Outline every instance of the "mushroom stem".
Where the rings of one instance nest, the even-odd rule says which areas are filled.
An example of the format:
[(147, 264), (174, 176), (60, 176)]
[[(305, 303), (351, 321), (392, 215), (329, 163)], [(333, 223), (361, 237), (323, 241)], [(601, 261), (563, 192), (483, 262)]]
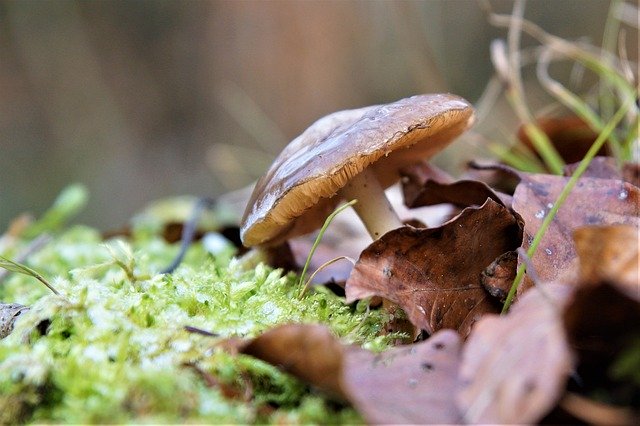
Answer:
[(384, 190), (377, 179), (371, 168), (366, 168), (365, 170), (350, 179), (349, 183), (341, 189), (340, 194), (344, 199), (348, 200), (357, 199), (358, 201), (353, 207), (368, 231), (373, 240), (376, 240), (389, 231), (403, 226), (402, 222), (386, 197)]

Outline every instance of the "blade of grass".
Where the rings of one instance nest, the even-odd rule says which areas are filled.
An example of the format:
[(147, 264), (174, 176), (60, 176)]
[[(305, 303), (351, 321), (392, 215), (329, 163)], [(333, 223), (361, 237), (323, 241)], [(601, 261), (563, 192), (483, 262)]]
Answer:
[[(304, 278), (314, 253), (318, 246), (326, 230), (335, 217), (341, 212), (347, 208), (352, 206), (356, 204), (358, 200), (352, 200), (340, 206), (333, 212), (328, 216), (318, 234), (308, 255), (299, 280), (299, 286), (302, 287), (304, 282)], [(300, 297), (303, 295), (301, 293)]]
[[(622, 148), (625, 153), (625, 158), (629, 158), (631, 160), (629, 161), (640, 162), (640, 142), (638, 138), (638, 134), (640, 126), (640, 119), (636, 114), (635, 122), (632, 124), (631, 129), (624, 140), (622, 142)], [(635, 153), (634, 150), (634, 144), (635, 146)]]
[[(626, 79), (623, 74), (613, 66), (602, 60), (602, 56), (612, 56), (600, 49), (596, 54), (579, 45), (550, 34), (537, 25), (527, 20), (508, 15), (502, 15), (491, 12), (490, 7), (486, 1), (482, 4), (489, 13), (489, 21), (496, 26), (509, 27), (512, 20), (520, 20), (522, 25), (522, 30), (542, 43), (556, 51), (582, 63), (588, 68), (597, 73), (605, 76), (607, 80), (621, 92), (632, 97), (635, 95), (635, 89)], [(612, 62), (617, 62), (617, 58), (613, 57)], [(593, 46), (589, 46), (594, 50)]]
[(519, 170), (534, 173), (540, 173), (544, 172), (544, 167), (537, 162), (537, 159), (534, 160), (519, 152), (513, 152), (502, 145), (496, 143), (488, 144), (488, 150), (506, 164)]
[(310, 276), (305, 283), (304, 287), (302, 289), (299, 297), (302, 297), (306, 292), (316, 274), (323, 270), (325, 268), (338, 261), (343, 260), (347, 260), (355, 266), (355, 260), (347, 256), (339, 256), (329, 260), (318, 267)]
[[(546, 90), (559, 101), (570, 109), (579, 117), (588, 124), (590, 128), (599, 134), (603, 131), (605, 124), (600, 115), (592, 109), (578, 96), (567, 89), (558, 81), (550, 77), (548, 70), (548, 66), (551, 60), (552, 50), (548, 48), (541, 53), (539, 62), (536, 68), (539, 81)], [(621, 148), (621, 143), (613, 131), (608, 139), (611, 143), (609, 145), (615, 158), (621, 159), (623, 154)]]
[[(601, 45), (603, 50), (613, 54), (615, 53), (616, 42), (620, 26), (620, 22), (615, 16), (620, 4), (621, 0), (612, 0), (609, 9), (606, 21)], [(603, 80), (599, 86), (600, 92), (599, 98), (600, 106), (600, 111), (601, 117), (605, 120), (611, 117), (614, 111), (615, 106), (612, 98), (607, 95), (606, 85)]]
[[(624, 117), (631, 105), (626, 102), (615, 114), (605, 127), (603, 131), (592, 145), (589, 150), (572, 175), (543, 221), (530, 246), (526, 254), (532, 259), (538, 246), (560, 207), (561, 207), (579, 179), (585, 171), (590, 163), (618, 124)], [(503, 306), (502, 314), (508, 312), (514, 298), (517, 290), (524, 276), (526, 268), (523, 263), (518, 269), (516, 276)]]
[(521, 72), (522, 64), (520, 56), (520, 42), (525, 4), (525, 0), (516, 0), (511, 14), (516, 18), (510, 21), (507, 38), (508, 50), (504, 43), (498, 40), (491, 43), (491, 57), (495, 67), (505, 83), (506, 88), (505, 95), (522, 124), (522, 129), (531, 141), (540, 156), (547, 167), (552, 173), (561, 174), (564, 166), (564, 162), (546, 134), (537, 127), (533, 115), (528, 109), (522, 82)]
[(32, 269), (22, 264), (15, 262), (4, 257), (0, 255), (0, 267), (10, 271), (23, 274), (35, 278), (43, 284), (52, 291), (56, 296), (61, 294), (47, 282), (39, 273)]

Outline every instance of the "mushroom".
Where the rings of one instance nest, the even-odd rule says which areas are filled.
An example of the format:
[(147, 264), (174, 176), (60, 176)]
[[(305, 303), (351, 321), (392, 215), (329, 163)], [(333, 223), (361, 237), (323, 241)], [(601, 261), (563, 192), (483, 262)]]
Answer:
[(393, 103), (337, 112), (321, 118), (284, 148), (265, 175), (258, 181), (250, 198), (241, 222), (241, 240), (247, 246), (268, 245), (277, 244), (287, 239), (308, 233), (320, 227), (326, 218), (341, 200), (358, 199), (354, 208), (374, 241), (390, 230), (400, 227), (402, 223), (386, 198), (383, 190), (396, 182), (401, 168), (432, 157), (473, 123), (474, 115), (472, 106), (465, 99), (449, 94), (431, 94), (409, 97)]

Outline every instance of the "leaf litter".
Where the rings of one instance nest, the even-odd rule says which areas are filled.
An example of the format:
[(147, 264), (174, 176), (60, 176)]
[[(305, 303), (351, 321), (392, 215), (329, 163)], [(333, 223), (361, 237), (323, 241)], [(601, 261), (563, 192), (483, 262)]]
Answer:
[[(389, 349), (379, 354), (374, 354), (354, 346), (342, 345), (325, 327), (292, 325), (275, 329), (249, 342), (242, 351), (279, 366), (330, 395), (347, 400), (371, 423), (534, 423), (547, 419), (552, 422), (559, 410), (583, 420), (602, 419), (602, 402), (580, 395), (610, 382), (611, 364), (639, 332), (640, 312), (637, 275), (638, 267), (638, 228), (626, 225), (581, 227), (576, 232), (580, 268), (573, 281), (537, 282), (537, 287), (525, 292), (505, 317), (486, 312), (473, 327), (465, 343), (457, 333), (450, 330), (435, 331), (426, 341)], [(609, 405), (609, 419), (622, 419), (622, 424), (633, 424), (637, 418), (633, 411)], [(629, 384), (628, 380), (618, 387), (623, 395), (638, 395), (638, 384)], [(592, 412), (581, 417), (573, 410), (576, 403), (593, 405)], [(424, 376), (427, 370), (441, 375)], [(623, 404), (634, 406), (628, 398)], [(405, 233), (412, 228), (401, 228)]]

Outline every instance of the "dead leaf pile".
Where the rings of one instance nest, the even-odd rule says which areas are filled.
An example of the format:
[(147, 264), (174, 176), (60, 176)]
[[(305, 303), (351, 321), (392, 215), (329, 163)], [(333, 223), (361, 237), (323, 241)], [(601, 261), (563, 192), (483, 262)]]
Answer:
[[(640, 402), (640, 384), (633, 366), (640, 366), (640, 294), (638, 236), (640, 225), (640, 192), (634, 167), (617, 168), (609, 159), (596, 159), (558, 211), (533, 258), (527, 259), (523, 254), (567, 182), (569, 177), (522, 173), (498, 165), (492, 169), (515, 176), (519, 181), (512, 194), (499, 193), (480, 181), (454, 181), (421, 166), (406, 170), (403, 181), (406, 204), (411, 208), (448, 202), (458, 214), (439, 227), (405, 226), (389, 232), (363, 250), (346, 283), (346, 302), (376, 296), (400, 305), (412, 323), (428, 335), (428, 339), (377, 354), (341, 343), (325, 327), (314, 325), (287, 325), (240, 344), (240, 352), (276, 365), (332, 397), (351, 403), (369, 423), (520, 423), (581, 421), (603, 423), (637, 424)], [(521, 263), (529, 269), (514, 305), (505, 316), (497, 313)], [(595, 399), (605, 391), (608, 400)]]
[[(398, 347), (376, 354), (355, 346), (341, 344), (325, 326), (293, 324), (277, 327), (254, 339), (234, 342), (235, 349), (280, 367), (333, 398), (349, 402), (372, 424), (406, 423), (417, 424), (449, 423), (494, 424), (578, 421), (605, 423), (637, 424), (638, 412), (629, 399), (627, 408), (604, 403), (589, 397), (589, 391), (609, 384), (611, 367), (633, 336), (640, 336), (640, 296), (637, 285), (638, 259), (637, 228), (625, 225), (606, 227), (585, 227), (578, 230), (576, 238), (581, 267), (579, 280), (573, 283), (548, 282), (526, 292), (506, 315), (486, 314), (474, 325), (466, 342), (454, 330), (441, 330), (434, 333), (425, 341)], [(609, 388), (616, 392), (629, 392), (629, 384), (623, 381)], [(590, 245), (593, 238), (603, 241), (603, 245)]]

